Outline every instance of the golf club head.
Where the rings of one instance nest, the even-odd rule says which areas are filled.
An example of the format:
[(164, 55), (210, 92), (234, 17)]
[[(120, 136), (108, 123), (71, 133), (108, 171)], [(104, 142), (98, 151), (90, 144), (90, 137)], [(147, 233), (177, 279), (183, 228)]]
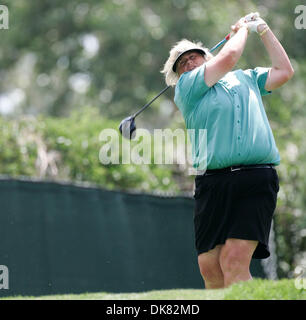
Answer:
[(119, 130), (123, 137), (124, 137), (127, 139), (134, 139), (136, 135), (136, 131), (135, 118), (132, 116), (130, 116), (122, 120), (119, 126)]

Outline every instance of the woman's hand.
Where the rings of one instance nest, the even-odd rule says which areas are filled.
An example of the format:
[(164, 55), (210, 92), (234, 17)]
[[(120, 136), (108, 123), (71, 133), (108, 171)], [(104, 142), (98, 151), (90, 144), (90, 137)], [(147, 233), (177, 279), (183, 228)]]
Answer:
[(240, 29), (244, 27), (248, 29), (247, 20), (246, 22), (245, 17), (242, 17), (242, 18), (238, 20), (235, 24), (236, 25), (232, 25), (231, 28), (234, 33), (235, 33)]
[(253, 12), (244, 17), (247, 23), (248, 29), (251, 32), (260, 32), (265, 28), (267, 27), (267, 23), (262, 19), (260, 18), (260, 14), (257, 12), (253, 13)]

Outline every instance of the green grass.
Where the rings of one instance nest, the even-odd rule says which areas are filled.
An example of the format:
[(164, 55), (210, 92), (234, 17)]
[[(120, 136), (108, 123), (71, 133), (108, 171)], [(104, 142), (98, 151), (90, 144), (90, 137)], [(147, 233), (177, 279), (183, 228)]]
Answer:
[(207, 290), (195, 289), (180, 289), (153, 291), (138, 293), (124, 293), (114, 294), (102, 292), (98, 293), (69, 294), (59, 295), (39, 296), (41, 297), (22, 296), (8, 297), (2, 298), (2, 300), (6, 299), (31, 300), (306, 300), (306, 290), (301, 289), (301, 290), (296, 289), (294, 282), (294, 279), (285, 279), (276, 281), (270, 280), (254, 279), (253, 281), (243, 282), (235, 284), (228, 288), (224, 289)]

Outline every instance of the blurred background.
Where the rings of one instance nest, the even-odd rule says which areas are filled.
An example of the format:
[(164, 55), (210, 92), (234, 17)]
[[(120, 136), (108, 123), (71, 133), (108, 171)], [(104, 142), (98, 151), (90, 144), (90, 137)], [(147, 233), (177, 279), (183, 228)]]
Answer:
[[(275, 235), (279, 277), (293, 277), (295, 268), (306, 264), (306, 183), (305, 174), (306, 152), (305, 128), (306, 122), (306, 92), (305, 88), (306, 66), (306, 27), (298, 29), (295, 24), (298, 15), (294, 10), (302, 1), (278, 1), (274, 0), (254, 1), (239, 1), (135, 0), (67, 0), (5, 1), (0, 2), (9, 8), (9, 29), (0, 29), (0, 175), (11, 178), (26, 177), (41, 180), (83, 182), (94, 184), (110, 190), (135, 190), (145, 193), (164, 193), (173, 195), (192, 194), (194, 177), (189, 175), (186, 165), (103, 165), (99, 159), (99, 152), (103, 144), (99, 138), (101, 130), (108, 128), (117, 129), (121, 120), (136, 111), (165, 87), (164, 79), (160, 72), (174, 43), (183, 38), (201, 42), (210, 48), (222, 39), (230, 30), (230, 26), (249, 12), (259, 11), (283, 45), (289, 56), (295, 70), (293, 79), (269, 96), (263, 98), (267, 113), (282, 160), (278, 170), (280, 181), (280, 188), (275, 218)], [(184, 128), (183, 118), (173, 102), (174, 89), (170, 89), (137, 118), (137, 127), (152, 130), (156, 128)], [(236, 68), (270, 67), (268, 56), (258, 36), (251, 33), (246, 48)]]

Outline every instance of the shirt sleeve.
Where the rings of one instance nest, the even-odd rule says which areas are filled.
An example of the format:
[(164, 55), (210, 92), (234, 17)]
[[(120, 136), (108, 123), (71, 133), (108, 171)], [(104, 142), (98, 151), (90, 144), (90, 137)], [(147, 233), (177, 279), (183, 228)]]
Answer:
[(184, 103), (190, 107), (192, 107), (199, 99), (203, 97), (206, 92), (211, 88), (207, 86), (204, 80), (204, 76), (206, 65), (204, 64), (198, 67), (191, 71), (183, 73), (180, 78), (175, 89), (179, 92), (180, 98)]
[(252, 72), (253, 79), (256, 81), (260, 91), (261, 95), (263, 96), (271, 93), (273, 91), (267, 91), (265, 88), (265, 86), (267, 78), (270, 68), (256, 67), (258, 68), (253, 69)]

